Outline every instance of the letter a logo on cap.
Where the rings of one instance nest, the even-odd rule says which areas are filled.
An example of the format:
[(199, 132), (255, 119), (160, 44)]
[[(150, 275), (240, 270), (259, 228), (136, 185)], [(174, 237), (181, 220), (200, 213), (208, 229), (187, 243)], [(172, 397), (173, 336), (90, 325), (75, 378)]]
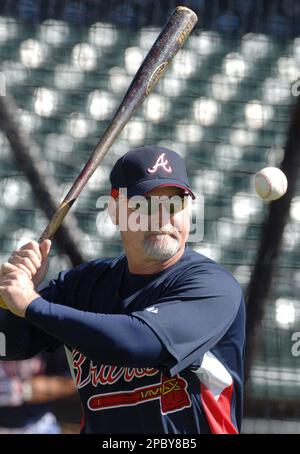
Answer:
[(170, 165), (169, 167), (168, 160), (164, 158), (165, 154), (166, 153), (162, 153), (159, 157), (156, 162), (152, 168), (148, 168), (147, 171), (150, 173), (154, 173), (159, 169), (157, 168), (162, 167), (165, 171), (169, 173), (172, 172), (172, 169)]

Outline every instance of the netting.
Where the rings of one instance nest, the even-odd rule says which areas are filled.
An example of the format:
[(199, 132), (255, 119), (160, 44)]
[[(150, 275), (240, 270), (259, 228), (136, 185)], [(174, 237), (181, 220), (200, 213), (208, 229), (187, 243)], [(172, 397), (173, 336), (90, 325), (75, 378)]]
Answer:
[[(185, 157), (193, 191), (205, 195), (205, 233), (203, 241), (190, 246), (219, 262), (232, 271), (246, 292), (260, 241), (261, 228), (268, 211), (268, 205), (259, 200), (253, 191), (253, 174), (264, 166), (279, 166), (283, 158), (292, 105), (295, 99), (292, 94), (292, 84), (298, 81), (300, 68), (299, 5), (290, 1), (256, 2), (241, 1), (214, 1), (180, 2), (200, 13), (199, 24), (157, 87), (124, 130), (72, 209), (81, 233), (79, 242), (86, 259), (115, 255), (121, 251), (119, 236), (105, 213), (99, 210), (98, 199), (109, 192), (108, 174), (115, 160), (132, 147), (155, 142), (173, 149)], [(14, 97), (17, 105), (16, 120), (24, 129), (32, 144), (39, 148), (39, 164), (56, 182), (53, 193), (58, 203), (65, 194), (103, 132), (141, 62), (153, 43), (170, 12), (178, 2), (110, 1), (44, 1), (2, 1), (0, 8), (0, 68), (2, 80), (1, 88)], [(300, 373), (299, 360), (292, 349), (300, 318), (300, 226), (300, 188), (298, 183), (284, 234), (281, 252), (259, 334), (259, 348), (254, 360), (246, 393), (248, 417), (299, 419)], [(0, 133), (0, 259), (5, 260), (11, 251), (29, 238), (37, 239), (48, 221), (36, 204), (32, 188), (14, 160), (10, 145), (4, 133)], [(57, 249), (53, 254), (49, 276), (70, 265), (70, 259)], [(247, 430), (260, 430), (248, 423)]]

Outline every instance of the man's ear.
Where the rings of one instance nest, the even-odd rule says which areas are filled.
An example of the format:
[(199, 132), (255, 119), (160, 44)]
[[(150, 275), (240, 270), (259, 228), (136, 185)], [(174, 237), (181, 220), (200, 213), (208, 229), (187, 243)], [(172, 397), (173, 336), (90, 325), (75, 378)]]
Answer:
[(114, 197), (110, 197), (108, 203), (108, 212), (111, 220), (114, 225), (118, 225), (119, 224), (118, 205), (118, 200), (113, 198)]

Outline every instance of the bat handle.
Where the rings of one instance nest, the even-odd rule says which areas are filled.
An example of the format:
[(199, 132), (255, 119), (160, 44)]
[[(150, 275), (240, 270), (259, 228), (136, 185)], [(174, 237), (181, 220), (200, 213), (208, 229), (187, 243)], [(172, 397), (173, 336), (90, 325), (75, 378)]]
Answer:
[(71, 207), (75, 201), (75, 199), (71, 199), (66, 196), (54, 213), (47, 226), (40, 237), (38, 241), (40, 244), (43, 240), (48, 239), (52, 239), (58, 229), (61, 225), (64, 219)]

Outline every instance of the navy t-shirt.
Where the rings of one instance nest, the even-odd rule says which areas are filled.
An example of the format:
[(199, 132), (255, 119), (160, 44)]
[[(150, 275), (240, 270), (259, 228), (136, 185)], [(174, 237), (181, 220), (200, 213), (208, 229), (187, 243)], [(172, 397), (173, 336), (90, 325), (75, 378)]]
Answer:
[[(157, 274), (143, 276), (129, 273), (125, 254), (113, 259), (91, 261), (59, 275), (58, 279), (50, 282), (49, 286), (40, 292), (41, 297), (32, 302), (26, 311), (26, 320), (48, 334), (42, 340), (52, 350), (62, 343), (66, 345), (73, 375), (81, 400), (84, 413), (83, 433), (148, 433), (157, 434), (236, 433), (240, 430), (242, 411), (243, 365), (245, 331), (245, 315), (243, 299), (240, 287), (230, 273), (210, 259), (186, 247), (185, 252), (177, 263)], [(90, 321), (97, 321), (97, 314), (121, 314), (132, 317), (146, 324), (155, 334), (168, 353), (167, 359), (154, 367), (131, 367), (98, 362), (94, 353), (88, 357), (84, 352), (90, 349), (81, 346), (93, 344), (92, 352), (102, 349), (95, 336), (90, 338), (88, 329)], [(119, 329), (121, 334), (123, 320), (121, 315)], [(126, 333), (128, 343), (131, 335), (129, 329)], [(35, 336), (37, 342), (41, 342), (41, 336)]]

